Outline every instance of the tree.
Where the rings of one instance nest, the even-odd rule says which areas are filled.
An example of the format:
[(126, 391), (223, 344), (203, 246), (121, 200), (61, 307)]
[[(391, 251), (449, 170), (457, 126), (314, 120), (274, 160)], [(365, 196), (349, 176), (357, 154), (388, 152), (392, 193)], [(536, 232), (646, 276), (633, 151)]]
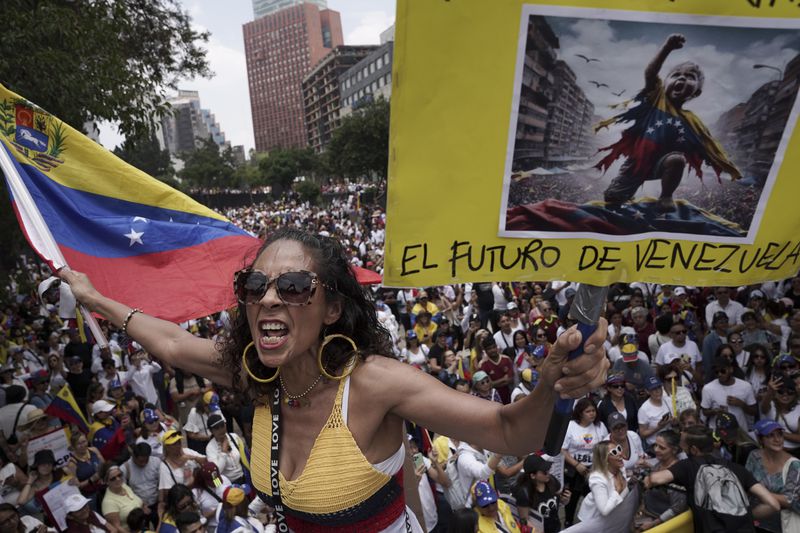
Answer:
[(261, 160), (259, 164), (265, 184), (270, 185), (273, 189), (273, 195), (277, 197), (290, 188), (296, 177), (303, 176), (309, 176), (317, 171), (319, 167), (319, 157), (310, 149), (300, 149), (296, 148), (282, 149), (278, 148), (270, 152), (267, 157)]
[(313, 205), (317, 205), (321, 196), (321, 187), (316, 183), (308, 179), (296, 183), (294, 188), (302, 202), (308, 201)]
[(231, 147), (225, 148), (222, 152), (212, 138), (198, 139), (198, 147), (193, 151), (185, 153), (180, 156), (185, 163), (184, 167), (179, 173), (179, 177), (199, 187), (208, 188), (235, 186), (234, 180), (235, 164)]
[(167, 95), (176, 89), (180, 78), (207, 77), (211, 75), (202, 45), (208, 41), (209, 32), (199, 32), (192, 28), (190, 19), (177, 0), (3, 0), (0, 4), (0, 19), (8, 30), (0, 41), (0, 71), (8, 87), (78, 129), (88, 120), (106, 120), (119, 123), (120, 131), (127, 137), (145, 137), (151, 130), (152, 121), (168, 112)]
[(387, 175), (389, 143), (389, 104), (383, 97), (357, 110), (343, 120), (340, 126), (334, 133), (326, 151), (326, 165), (332, 172), (346, 177), (359, 177), (367, 175), (376, 175), (385, 179)]
[(141, 140), (127, 139), (122, 145), (115, 148), (113, 153), (128, 163), (151, 176), (168, 183), (174, 183), (172, 177), (174, 173), (172, 166), (169, 152), (161, 149), (155, 135), (152, 135), (147, 138)]

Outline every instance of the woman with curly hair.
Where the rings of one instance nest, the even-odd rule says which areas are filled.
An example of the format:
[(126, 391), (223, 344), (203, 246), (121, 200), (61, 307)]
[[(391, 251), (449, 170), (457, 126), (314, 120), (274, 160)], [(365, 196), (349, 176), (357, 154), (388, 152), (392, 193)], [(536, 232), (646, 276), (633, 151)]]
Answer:
[(567, 362), (566, 353), (580, 345), (581, 337), (577, 330), (564, 334), (540, 368), (540, 385), (524, 400), (505, 406), (460, 393), (392, 357), (391, 337), (377, 319), (375, 308), (356, 279), (339, 240), (285, 227), (269, 236), (249, 267), (235, 274), (234, 290), (239, 303), (228, 335), (218, 342), (195, 337), (175, 324), (152, 317), (98, 294), (85, 275), (70, 271), (60, 273), (80, 302), (109, 320), (167, 364), (201, 375), (221, 385), (246, 390), (255, 404), (251, 458), (252, 482), (261, 497), (275, 506), (279, 529), (323, 531), (330, 526), (366, 532), (422, 531), (414, 515), (406, 509), (401, 471), (405, 457), (403, 425), (405, 418), (435, 432), (504, 454), (523, 455), (541, 447), (557, 395), (578, 398), (603, 382), (608, 364), (602, 347), (606, 329), (604, 320), (586, 343), (586, 356)]

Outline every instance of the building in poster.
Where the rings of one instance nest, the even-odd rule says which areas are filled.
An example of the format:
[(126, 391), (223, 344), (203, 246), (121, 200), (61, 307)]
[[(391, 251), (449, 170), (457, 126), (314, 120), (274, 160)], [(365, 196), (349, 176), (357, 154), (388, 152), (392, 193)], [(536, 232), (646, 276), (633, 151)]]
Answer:
[(322, 152), (331, 138), (332, 133), (338, 126), (340, 121), (341, 97), (339, 80), (341, 75), (375, 50), (378, 46), (338, 46), (322, 59), (304, 79), (302, 85), (305, 119), (308, 138), (308, 145), (318, 153)]
[(337, 46), (343, 45), (342, 29), (339, 12), (322, 8), (314, 3), (300, 3), (262, 17), (245, 24), (243, 28), (251, 107), (256, 151), (263, 152), (276, 148), (305, 147), (308, 143), (303, 104), (302, 81), (309, 71)]
[(273, 13), (283, 9), (297, 5), (305, 2), (317, 5), (321, 9), (327, 9), (327, 0), (252, 0), (254, 16), (256, 19)]

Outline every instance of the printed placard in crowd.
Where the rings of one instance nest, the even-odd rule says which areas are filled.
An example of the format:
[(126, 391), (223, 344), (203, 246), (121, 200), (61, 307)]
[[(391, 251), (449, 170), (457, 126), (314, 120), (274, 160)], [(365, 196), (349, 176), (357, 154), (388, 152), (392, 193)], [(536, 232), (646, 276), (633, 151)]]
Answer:
[(77, 487), (66, 482), (57, 482), (48, 489), (37, 493), (37, 497), (42, 505), (42, 507), (49, 519), (49, 523), (55, 523), (59, 531), (67, 531), (65, 502), (68, 496), (75, 494), (81, 495), (80, 491)]
[(27, 448), (28, 464), (33, 464), (36, 452), (43, 450), (51, 450), (54, 454), (56, 461), (55, 468), (60, 468), (65, 466), (71, 455), (66, 433), (63, 428), (59, 428), (52, 431), (33, 438), (29, 440)]
[(385, 282), (395, 286), (429, 286), (464, 281), (539, 280), (569, 279), (603, 286), (616, 281), (654, 281), (694, 285), (739, 284), (790, 277), (800, 268), (796, 174), (800, 168), (796, 128), (800, 74), (800, 13), (795, 3), (734, 0), (639, 2), (635, 0), (608, 0), (601, 9), (590, 0), (544, 1), (503, 0), (488, 7), (480, 0), (413, 2), (399, 0), (394, 57)]

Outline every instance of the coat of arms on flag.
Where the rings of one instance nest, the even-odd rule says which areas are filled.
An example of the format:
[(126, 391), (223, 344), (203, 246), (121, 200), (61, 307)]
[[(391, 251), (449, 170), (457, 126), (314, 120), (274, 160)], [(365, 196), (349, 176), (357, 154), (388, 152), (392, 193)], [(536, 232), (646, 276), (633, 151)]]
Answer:
[(3, 134), (10, 138), (15, 149), (30, 160), (36, 167), (43, 171), (49, 171), (64, 162), (59, 156), (64, 152), (66, 136), (62, 122), (53, 120), (49, 114), (37, 107), (22, 99), (2, 99), (0, 103), (0, 126)]

